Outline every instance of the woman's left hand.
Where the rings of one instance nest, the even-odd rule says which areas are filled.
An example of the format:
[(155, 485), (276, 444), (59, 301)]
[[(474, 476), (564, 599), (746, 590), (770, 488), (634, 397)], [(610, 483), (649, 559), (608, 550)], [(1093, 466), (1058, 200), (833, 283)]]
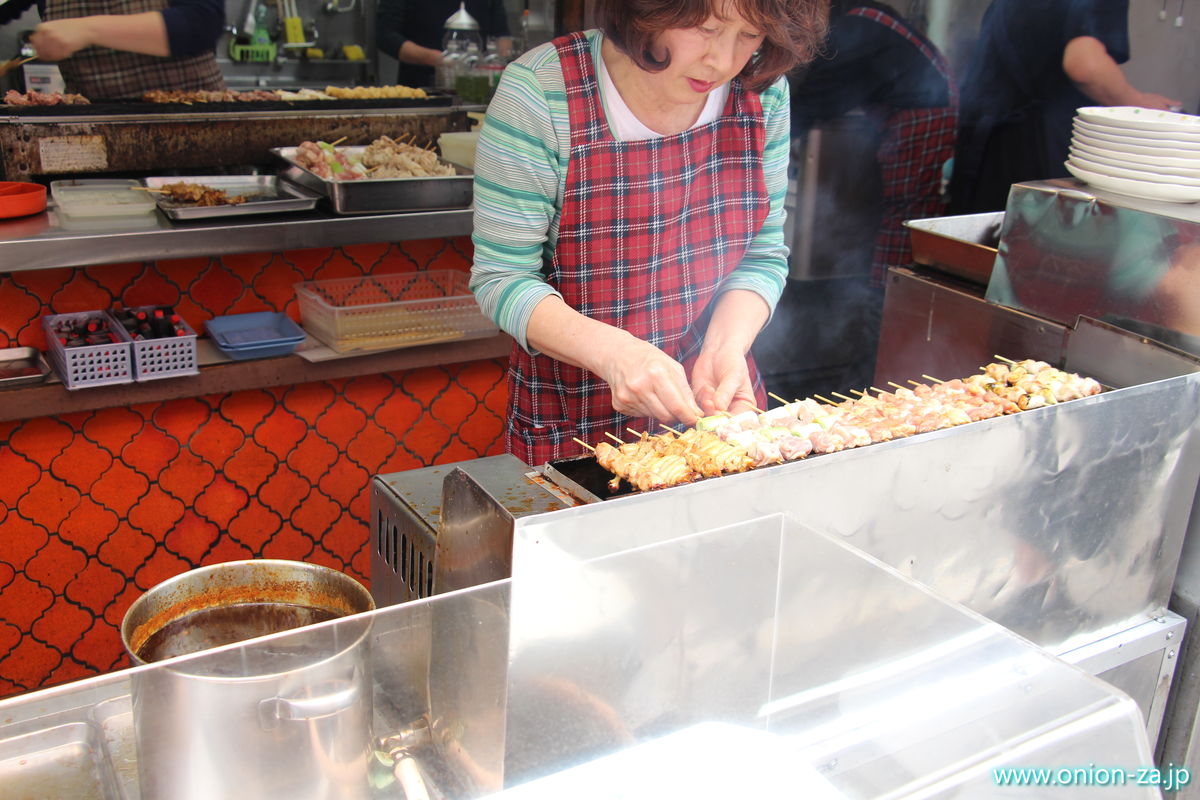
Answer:
[(696, 400), (705, 414), (724, 412), (736, 413), (754, 408), (756, 400), (746, 357), (752, 342), (769, 317), (770, 309), (760, 296), (747, 290), (734, 289), (725, 291), (719, 298), (708, 326), (701, 351), (692, 370), (691, 387)]
[(739, 347), (705, 347), (701, 352), (692, 370), (691, 387), (698, 403), (706, 415), (722, 412), (736, 413), (754, 408), (756, 400), (744, 351)]

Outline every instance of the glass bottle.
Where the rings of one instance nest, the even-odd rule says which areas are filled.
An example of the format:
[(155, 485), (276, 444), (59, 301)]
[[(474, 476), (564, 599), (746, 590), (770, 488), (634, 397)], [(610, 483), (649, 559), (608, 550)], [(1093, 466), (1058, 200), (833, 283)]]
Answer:
[(450, 40), (443, 51), (442, 62), (436, 69), (436, 84), (438, 89), (449, 92), (455, 91), (457, 78), (461, 68), (462, 61), (465, 55), (465, 48), (461, 40)]

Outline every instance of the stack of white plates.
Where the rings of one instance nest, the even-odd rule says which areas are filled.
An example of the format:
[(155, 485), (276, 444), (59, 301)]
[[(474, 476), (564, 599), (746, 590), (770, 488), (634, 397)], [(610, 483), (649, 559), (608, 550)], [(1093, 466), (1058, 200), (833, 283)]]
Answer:
[(1200, 202), (1200, 116), (1131, 107), (1085, 107), (1077, 110), (1067, 168), (1075, 177), (1097, 188), (1138, 198), (1172, 202)]

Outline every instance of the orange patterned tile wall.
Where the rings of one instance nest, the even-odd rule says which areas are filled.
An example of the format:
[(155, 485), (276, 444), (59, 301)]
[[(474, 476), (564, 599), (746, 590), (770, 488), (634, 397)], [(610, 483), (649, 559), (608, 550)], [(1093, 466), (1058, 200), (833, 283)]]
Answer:
[[(369, 480), (374, 475), (502, 452), (505, 363), (492, 360), (440, 367), (0, 423), (0, 697), (126, 666), (118, 629), (127, 606), (154, 583), (197, 566), (253, 556), (298, 559), (331, 566), (368, 582)], [(268, 309), (285, 310), (298, 319), (292, 285), (297, 281), (432, 268), (468, 269), (470, 244), (466, 238), (405, 243), (0, 274), (0, 347), (44, 346), (39, 323), (41, 315), (122, 305), (173, 304), (196, 330), (211, 316)]]

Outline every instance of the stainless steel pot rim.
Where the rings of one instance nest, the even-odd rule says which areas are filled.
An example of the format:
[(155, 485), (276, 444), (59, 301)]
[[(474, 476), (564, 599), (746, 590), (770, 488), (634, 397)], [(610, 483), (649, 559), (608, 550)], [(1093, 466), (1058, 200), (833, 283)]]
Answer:
[[(293, 667), (274, 673), (266, 672), (243, 676), (229, 676), (194, 674), (185, 669), (187, 664), (207, 658), (218, 658), (220, 653), (240, 649), (249, 644), (259, 646), (263, 643), (291, 636), (311, 635), (312, 631), (338, 625), (358, 625), (362, 627), (351, 641), (337, 643), (336, 650), (305, 665), (304, 669), (314, 668), (357, 646), (368, 636), (372, 623), (370, 617), (376, 610), (373, 599), (364, 586), (353, 577), (331, 567), (305, 562), (277, 559), (249, 559), (209, 565), (184, 572), (158, 583), (134, 601), (123, 617), (121, 628), (122, 643), (133, 664), (140, 669), (170, 664), (173, 670), (185, 672), (190, 678), (222, 683), (237, 683), (267, 679), (294, 671)], [(232, 573), (253, 570), (264, 572), (273, 569), (320, 574), (336, 583), (339, 589), (344, 589), (363, 605), (361, 610), (298, 629), (284, 630), (154, 662), (143, 662), (130, 644), (132, 636), (146, 621), (136, 619), (144, 608), (175, 587), (207, 578), (223, 572)], [(165, 615), (152, 633), (185, 613), (175, 616)], [(143, 644), (149, 634), (141, 638)]]

